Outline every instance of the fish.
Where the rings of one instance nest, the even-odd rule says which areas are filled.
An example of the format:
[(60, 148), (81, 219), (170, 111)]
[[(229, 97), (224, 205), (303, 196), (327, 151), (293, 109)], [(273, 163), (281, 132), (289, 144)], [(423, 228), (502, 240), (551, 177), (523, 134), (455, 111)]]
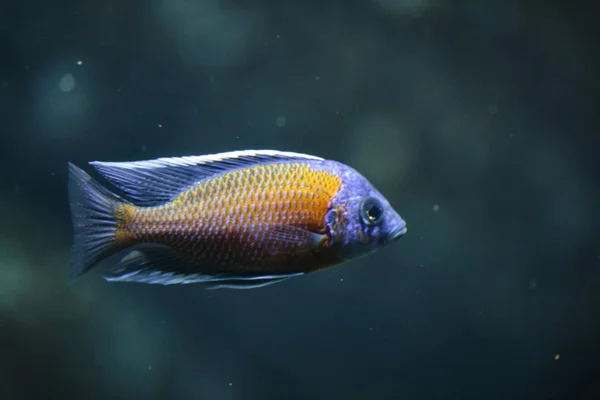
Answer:
[(69, 273), (72, 282), (116, 255), (120, 259), (102, 274), (106, 281), (170, 285), (199, 283), (208, 288), (252, 289), (265, 286), (335, 266), (369, 254), (388, 245), (407, 233), (406, 223), (385, 198), (365, 177), (351, 167), (339, 162), (307, 154), (273, 150), (239, 150), (198, 156), (166, 157), (140, 161), (107, 162), (93, 161), (89, 163), (105, 184), (72, 163), (68, 162), (68, 196), (73, 229), (72, 258)]

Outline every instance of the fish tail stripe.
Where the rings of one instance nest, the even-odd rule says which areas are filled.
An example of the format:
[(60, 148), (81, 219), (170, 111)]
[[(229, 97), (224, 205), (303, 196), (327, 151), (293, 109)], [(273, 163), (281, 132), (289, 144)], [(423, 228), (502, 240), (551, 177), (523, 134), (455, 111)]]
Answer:
[(70, 269), (70, 275), (73, 280), (89, 271), (99, 262), (120, 250), (121, 246), (118, 239), (122, 236), (118, 215), (123, 205), (119, 197), (102, 186), (82, 170), (69, 162), (68, 169), (69, 175), (68, 186), (69, 202), (74, 232), (74, 238), (72, 263)]

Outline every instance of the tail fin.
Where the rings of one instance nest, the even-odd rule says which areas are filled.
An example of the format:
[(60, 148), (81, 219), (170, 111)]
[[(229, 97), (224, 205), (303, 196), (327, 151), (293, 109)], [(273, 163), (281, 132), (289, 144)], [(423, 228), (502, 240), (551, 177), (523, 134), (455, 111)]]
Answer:
[(74, 232), (74, 243), (72, 253), (72, 263), (70, 269), (70, 275), (71, 281), (86, 273), (102, 260), (119, 251), (119, 247), (115, 241), (118, 221), (117, 214), (118, 207), (121, 203), (120, 198), (94, 180), (85, 172), (69, 162), (68, 194)]

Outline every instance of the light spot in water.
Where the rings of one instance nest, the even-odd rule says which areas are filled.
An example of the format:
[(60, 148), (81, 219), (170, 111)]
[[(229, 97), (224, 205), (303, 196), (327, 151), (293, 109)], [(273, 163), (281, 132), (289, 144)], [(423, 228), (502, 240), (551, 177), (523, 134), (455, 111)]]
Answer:
[(529, 288), (532, 290), (536, 289), (537, 285), (536, 279), (531, 279), (529, 283)]
[(433, 212), (436, 213), (439, 211), (440, 206), (438, 204), (434, 204), (432, 210), (433, 208)]
[(275, 121), (275, 124), (280, 128), (284, 127), (287, 121), (285, 117), (283, 116), (278, 116)]
[(68, 92), (72, 91), (75, 87), (76, 86), (76, 82), (75, 77), (71, 74), (69, 73), (62, 76), (59, 82), (59, 89), (64, 92)]

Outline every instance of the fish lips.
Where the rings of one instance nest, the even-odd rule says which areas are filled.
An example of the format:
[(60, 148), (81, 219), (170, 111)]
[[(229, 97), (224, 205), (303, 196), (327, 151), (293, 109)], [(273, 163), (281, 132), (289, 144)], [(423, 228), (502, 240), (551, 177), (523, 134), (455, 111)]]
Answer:
[(406, 234), (407, 230), (407, 228), (406, 223), (402, 223), (390, 233), (389, 238), (389, 240), (396, 240), (400, 238)]

